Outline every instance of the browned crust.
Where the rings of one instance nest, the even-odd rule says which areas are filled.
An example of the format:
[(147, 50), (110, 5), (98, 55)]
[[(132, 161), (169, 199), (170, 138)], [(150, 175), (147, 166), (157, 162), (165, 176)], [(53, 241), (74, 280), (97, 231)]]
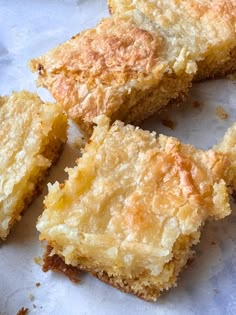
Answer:
[(110, 14), (113, 14), (113, 12), (112, 8), (110, 4), (108, 4), (108, 9)]
[(61, 273), (68, 277), (72, 282), (76, 283), (80, 282), (78, 276), (80, 272), (78, 268), (74, 267), (71, 265), (66, 265), (64, 261), (63, 261), (61, 257), (55, 254), (51, 255), (52, 250), (53, 248), (52, 247), (48, 245), (44, 254), (43, 259), (44, 262), (42, 268), (43, 271), (46, 272), (50, 270)]
[[(122, 285), (118, 282), (116, 277), (109, 276), (105, 271), (97, 272), (90, 268), (79, 265), (75, 267), (71, 265), (66, 265), (62, 257), (56, 254), (51, 254), (53, 248), (49, 245), (47, 245), (46, 251), (43, 257), (44, 263), (42, 268), (45, 273), (50, 270), (61, 273), (68, 277), (72, 282), (78, 283), (79, 281), (78, 276), (81, 271), (89, 272), (93, 276), (106, 283), (116, 288), (125, 293), (130, 293), (146, 301), (154, 301), (160, 296), (163, 289), (159, 289), (155, 287), (147, 287), (147, 294), (135, 292), (130, 285), (126, 280), (122, 280)], [(164, 289), (167, 290), (172, 286), (173, 286), (180, 271), (181, 270), (175, 269), (175, 275), (172, 280), (171, 284)], [(194, 252), (190, 250), (191, 255), (187, 258), (191, 260)], [(178, 260), (182, 258), (177, 256), (173, 259)], [(188, 261), (188, 260), (184, 263), (185, 267)]]
[(26, 308), (22, 307), (17, 313), (16, 315), (24, 315), (28, 314), (28, 310), (29, 312), (28, 308)]
[[(115, 278), (109, 276), (106, 272), (98, 273), (92, 272), (94, 271), (84, 269), (84, 271), (86, 271), (92, 274), (92, 275), (105, 283), (106, 283), (116, 288), (125, 293), (131, 293), (140, 298), (146, 301), (154, 301), (151, 299), (149, 299), (143, 296), (143, 295), (133, 291), (128, 284), (124, 283), (123, 284), (125, 285), (121, 286), (115, 281)], [(156, 297), (159, 297), (160, 293), (156, 294)]]
[(53, 249), (50, 245), (47, 245), (46, 250), (43, 257), (43, 261), (44, 261), (42, 269), (45, 272), (49, 271), (58, 272), (63, 274), (67, 277), (73, 282), (76, 283), (80, 282), (79, 278), (78, 280), (78, 275), (79, 275), (81, 271), (89, 272), (92, 275), (102, 281), (126, 293), (131, 293), (147, 301), (151, 301), (151, 298), (150, 300), (145, 298), (140, 294), (134, 293), (128, 285), (121, 286), (117, 284), (117, 283), (113, 277), (109, 277), (107, 273), (103, 271), (103, 272), (99, 273), (95, 272), (92, 270), (79, 265), (76, 267), (69, 265), (65, 264), (64, 260), (58, 255), (56, 254), (51, 255), (51, 253)]

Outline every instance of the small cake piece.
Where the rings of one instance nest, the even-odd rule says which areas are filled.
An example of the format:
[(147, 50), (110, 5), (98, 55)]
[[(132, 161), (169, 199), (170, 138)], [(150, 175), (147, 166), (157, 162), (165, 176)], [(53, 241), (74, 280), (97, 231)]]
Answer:
[(193, 58), (199, 54), (198, 70), (194, 80), (201, 80), (213, 77), (223, 76), (236, 70), (236, 0), (230, 0), (167, 0), (163, 1), (143, 0), (108, 0), (109, 7), (111, 12), (114, 13), (126, 14), (129, 10), (138, 9), (149, 19), (155, 24), (160, 26), (164, 31), (168, 32), (178, 38), (178, 42), (184, 46), (188, 45), (189, 54)]
[[(201, 229), (207, 219), (220, 219), (230, 214), (229, 196), (226, 181), (233, 179), (229, 176), (230, 160), (225, 154), (211, 150), (207, 151), (196, 150), (193, 146), (181, 144), (177, 139), (161, 135), (157, 139), (155, 134), (117, 121), (111, 126), (107, 117), (100, 116), (96, 118), (97, 126), (81, 157), (74, 168), (68, 169), (69, 178), (62, 184), (49, 185), (49, 192), (45, 200), (45, 209), (37, 224), (37, 228), (40, 232), (40, 240), (47, 240), (49, 247), (45, 260), (44, 271), (52, 268), (61, 272), (64, 264), (89, 272), (100, 279), (126, 292), (132, 293), (146, 300), (156, 300), (162, 291), (175, 285), (178, 275), (192, 255), (192, 246), (198, 243)], [(55, 265), (50, 257), (57, 259)], [(57, 261), (61, 258), (61, 266)]]
[(26, 91), (14, 93), (10, 96), (0, 97), (0, 140), (1, 144), (0, 151), (0, 239), (6, 239), (11, 227), (15, 221), (20, 219), (20, 215), (22, 211), (32, 200), (35, 195), (40, 189), (48, 169), (58, 156), (63, 144), (66, 140), (67, 136), (67, 119), (60, 106), (56, 104), (43, 103), (37, 95)]
[(224, 120), (228, 119), (229, 115), (224, 108), (225, 107), (223, 107), (220, 105), (216, 107), (216, 114), (218, 117), (219, 118), (223, 120)]
[(56, 100), (64, 107), (70, 117), (77, 122), (82, 130), (87, 134), (91, 134), (94, 118), (102, 113), (110, 117), (113, 121), (117, 119), (127, 122), (138, 122), (148, 117), (172, 100), (182, 99), (187, 92), (191, 84), (192, 78), (196, 71), (195, 61), (189, 59), (188, 42), (184, 45), (174, 36), (149, 20), (139, 10), (133, 10), (121, 16), (116, 14), (111, 18), (104, 19), (96, 28), (82, 32), (63, 44), (40, 57), (31, 61), (30, 68), (38, 73), (38, 84), (48, 89)]

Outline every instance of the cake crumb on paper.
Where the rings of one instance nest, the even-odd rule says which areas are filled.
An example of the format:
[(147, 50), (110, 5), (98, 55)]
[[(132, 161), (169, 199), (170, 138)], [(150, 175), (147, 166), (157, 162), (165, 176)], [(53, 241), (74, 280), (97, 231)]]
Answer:
[(197, 101), (194, 101), (193, 104), (194, 109), (195, 108), (199, 108), (201, 105), (201, 103)]
[(219, 118), (224, 120), (228, 118), (229, 115), (228, 114), (222, 106), (217, 106), (216, 110), (216, 114)]
[(17, 313), (16, 315), (27, 315), (29, 311), (29, 309), (27, 308), (22, 307)]
[(161, 119), (162, 126), (163, 124), (164, 126), (173, 130), (174, 130), (177, 124), (176, 122), (172, 120), (167, 118), (168, 119)]
[(34, 257), (34, 262), (39, 265), (42, 266), (43, 265), (43, 261), (42, 257), (38, 256), (36, 257)]
[(38, 282), (34, 284), (36, 285), (34, 286), (38, 287), (42, 284)]

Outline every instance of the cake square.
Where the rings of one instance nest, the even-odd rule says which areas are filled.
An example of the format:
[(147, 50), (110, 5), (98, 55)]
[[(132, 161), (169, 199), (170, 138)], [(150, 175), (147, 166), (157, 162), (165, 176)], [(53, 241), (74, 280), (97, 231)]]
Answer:
[(44, 179), (48, 169), (58, 156), (67, 138), (67, 118), (61, 107), (56, 104), (44, 103), (36, 94), (24, 91), (14, 93), (10, 96), (0, 97), (0, 126), (1, 124), (0, 137), (1, 144), (0, 151), (0, 239), (5, 239), (15, 221), (20, 219), (21, 213), (32, 200), (36, 193), (40, 191)]
[(53, 96), (63, 107), (71, 118), (78, 123), (81, 129), (88, 135), (92, 133), (93, 120), (96, 116), (104, 114), (110, 117), (113, 121), (117, 119), (127, 122), (140, 122), (173, 100), (182, 100), (191, 85), (192, 78), (196, 71), (196, 62), (189, 59), (188, 45), (183, 46), (171, 32), (166, 32), (160, 27), (148, 19), (139, 10), (133, 10), (126, 14), (118, 15), (102, 20), (96, 28), (85, 31), (73, 37), (63, 44), (53, 49), (44, 55), (31, 61), (30, 66), (32, 70), (38, 73), (38, 85), (47, 88)]
[(197, 61), (197, 72), (194, 78), (196, 80), (200, 80), (217, 77), (221, 77), (236, 70), (236, 34), (235, 30), (236, 20), (236, 2), (233, 0), (184, 0), (180, 1), (172, 0), (163, 1), (141, 0), (108, 0), (108, 4), (111, 12), (114, 13), (124, 14), (135, 9), (139, 10), (149, 19), (155, 24), (162, 28), (164, 32), (170, 33), (177, 38), (179, 43), (184, 47), (188, 46), (189, 58)]
[(231, 164), (227, 155), (213, 150), (205, 151), (198, 150), (190, 145), (184, 145), (177, 139), (161, 135), (157, 139), (156, 134), (116, 121), (112, 126), (106, 116), (98, 116), (95, 121), (97, 125), (76, 166), (67, 170), (69, 177), (63, 184), (56, 183), (49, 186), (49, 193), (45, 199), (45, 209), (37, 224), (41, 241), (47, 241), (50, 248), (46, 255), (56, 258), (57, 266), (45, 256), (45, 270), (51, 269), (66, 270), (70, 267), (88, 271), (100, 279), (126, 292), (132, 293), (147, 300), (156, 300), (162, 291), (168, 289), (176, 284), (177, 277), (193, 253), (192, 246), (198, 243), (201, 229), (207, 219), (220, 219), (230, 214), (229, 195), (228, 186), (232, 182)]
[(187, 93), (193, 80), (200, 80), (217, 77), (221, 77), (236, 70), (236, 3), (232, 0), (204, 0), (200, 2), (196, 0), (188, 0), (180, 1), (172, 0), (164, 1), (138, 0), (134, 1), (126, 0), (109, 0), (108, 4), (113, 15), (103, 20), (93, 29), (84, 31), (38, 58), (33, 59), (30, 63), (31, 70), (38, 73), (38, 85), (47, 88), (53, 96), (63, 107), (71, 118), (78, 123), (82, 131), (88, 136), (92, 134), (93, 118), (104, 113), (114, 121), (118, 119), (127, 123), (139, 123), (170, 103), (180, 103)]

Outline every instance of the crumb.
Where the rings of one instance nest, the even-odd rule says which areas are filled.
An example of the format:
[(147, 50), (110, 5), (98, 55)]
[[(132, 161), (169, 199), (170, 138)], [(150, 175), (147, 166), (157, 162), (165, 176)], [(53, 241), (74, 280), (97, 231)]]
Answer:
[(75, 149), (82, 149), (80, 148), (84, 147), (85, 143), (85, 141), (83, 137), (77, 137), (77, 138), (73, 140), (72, 145)]
[(39, 265), (42, 266), (43, 265), (43, 261), (42, 257), (38, 256), (36, 257), (34, 257), (34, 262)]
[(35, 286), (38, 287), (41, 285), (38, 281), (36, 284), (35, 282)]
[(170, 119), (161, 119), (162, 126), (163, 124), (164, 126), (173, 130), (174, 130), (177, 124), (177, 123)]
[(224, 120), (227, 119), (229, 115), (228, 114), (224, 109), (222, 106), (218, 106), (216, 109), (216, 114), (219, 118)]
[(28, 308), (26, 308), (22, 307), (17, 313), (16, 315), (26, 315), (28, 312), (29, 311)]
[(34, 301), (35, 298), (33, 294), (30, 293), (29, 296), (30, 301)]
[(193, 107), (195, 108), (199, 108), (201, 106), (200, 102), (196, 101), (193, 102)]
[(217, 242), (213, 241), (212, 240), (211, 245), (216, 245), (216, 243)]

